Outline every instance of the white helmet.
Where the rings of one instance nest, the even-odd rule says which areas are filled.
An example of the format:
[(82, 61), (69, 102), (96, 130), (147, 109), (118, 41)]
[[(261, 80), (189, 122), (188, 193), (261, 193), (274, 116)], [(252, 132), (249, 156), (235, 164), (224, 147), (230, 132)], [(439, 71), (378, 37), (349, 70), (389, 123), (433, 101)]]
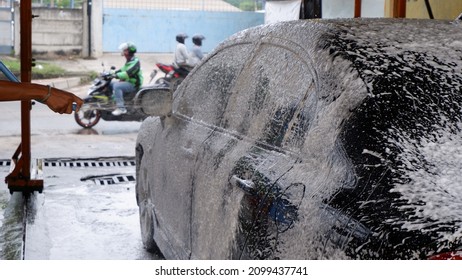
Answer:
[(132, 54), (136, 53), (137, 49), (135, 45), (131, 42), (126, 42), (122, 43), (119, 47), (119, 51), (120, 49), (122, 53), (123, 51), (128, 49), (129, 53)]

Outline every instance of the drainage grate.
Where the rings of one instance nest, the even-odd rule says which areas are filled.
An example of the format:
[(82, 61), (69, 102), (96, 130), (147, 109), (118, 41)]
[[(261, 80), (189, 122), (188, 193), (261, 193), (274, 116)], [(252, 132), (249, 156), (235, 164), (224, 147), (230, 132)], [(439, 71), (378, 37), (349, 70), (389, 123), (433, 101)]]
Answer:
[[(43, 166), (48, 167), (58, 167), (81, 168), (93, 168), (91, 169), (99, 168), (112, 167), (113, 172), (118, 168), (122, 168), (122, 170), (133, 170), (136, 165), (134, 157), (109, 157), (107, 158), (88, 158), (84, 159), (68, 158), (57, 158), (43, 159)], [(81, 178), (81, 181), (92, 181), (97, 185), (110, 185), (121, 184), (131, 182), (135, 182), (136, 180), (134, 173), (123, 174), (121, 173), (113, 173), (114, 174), (94, 175)], [(11, 166), (11, 160), (4, 159), (0, 159), (0, 167), (7, 167)]]
[(83, 159), (45, 159), (44, 163), (45, 167), (72, 167), (70, 168), (77, 167), (83, 168), (90, 167), (127, 167), (136, 165), (135, 160), (132, 156), (131, 158), (105, 158)]
[(93, 181), (95, 184), (100, 185), (111, 185), (124, 183), (133, 182), (135, 181), (135, 176), (132, 174), (104, 174), (106, 175), (94, 176), (90, 176), (82, 178), (81, 177), (81, 181)]

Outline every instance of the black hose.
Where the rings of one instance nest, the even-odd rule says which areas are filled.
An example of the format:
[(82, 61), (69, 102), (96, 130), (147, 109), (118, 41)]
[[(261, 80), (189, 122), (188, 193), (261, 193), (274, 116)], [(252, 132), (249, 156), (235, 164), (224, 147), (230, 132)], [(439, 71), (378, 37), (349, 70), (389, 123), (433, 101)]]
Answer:
[(433, 12), (432, 14), (431, 4), (430, 6), (429, 0), (425, 0), (425, 3), (429, 16), (430, 19), (434, 19)]

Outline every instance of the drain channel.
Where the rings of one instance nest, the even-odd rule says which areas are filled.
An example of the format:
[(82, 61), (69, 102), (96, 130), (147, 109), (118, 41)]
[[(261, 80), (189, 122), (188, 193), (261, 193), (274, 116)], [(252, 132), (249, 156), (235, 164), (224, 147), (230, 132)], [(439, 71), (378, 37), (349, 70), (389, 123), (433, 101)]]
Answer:
[(135, 176), (132, 174), (107, 174), (103, 175), (91, 176), (84, 177), (79, 180), (84, 181), (93, 181), (95, 184), (100, 185), (111, 185), (125, 183), (131, 182), (135, 182)]
[(45, 167), (84, 167), (82, 168), (89, 167), (124, 167), (135, 166), (135, 157), (111, 157), (109, 158), (101, 158), (79, 159), (60, 159), (62, 158), (54, 159), (45, 159), (44, 162)]
[[(64, 158), (48, 159), (44, 160), (45, 167), (58, 167), (81, 168), (88, 168), (111, 167), (119, 168), (122, 167), (133, 167), (136, 165), (134, 157), (109, 157), (105, 158), (94, 158), (80, 159), (70, 158), (62, 159)], [(82, 181), (91, 181), (97, 185), (113, 185), (131, 182), (135, 182), (135, 175), (132, 173), (111, 173), (113, 174), (95, 175), (87, 176), (80, 179)]]
[[(135, 159), (134, 157), (107, 157), (105, 158), (55, 158), (43, 159), (43, 163), (44, 167), (57, 167), (80, 168), (96, 168), (113, 167), (117, 168), (124, 167), (132, 167), (136, 166)], [(97, 185), (113, 185), (131, 182), (135, 182), (136, 180), (134, 173), (128, 173), (124, 174), (120, 173), (112, 173), (114, 174), (94, 175), (81, 178), (80, 181), (93, 181)], [(11, 166), (11, 160), (4, 159), (0, 159), (0, 167), (7, 167)]]
[[(112, 157), (108, 158), (96, 158), (82, 159), (78, 159), (64, 158), (66, 159), (59, 158), (43, 159), (44, 166), (47, 167), (109, 167), (128, 167), (136, 165), (134, 157)], [(6, 167), (11, 166), (11, 159), (0, 159), (0, 166), (4, 166)]]

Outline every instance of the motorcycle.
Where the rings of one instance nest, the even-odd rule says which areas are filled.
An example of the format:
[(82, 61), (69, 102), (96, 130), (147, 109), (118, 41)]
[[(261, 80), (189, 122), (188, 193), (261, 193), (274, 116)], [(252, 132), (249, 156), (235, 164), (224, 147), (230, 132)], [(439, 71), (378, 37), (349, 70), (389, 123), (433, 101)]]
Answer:
[(116, 109), (116, 103), (112, 96), (112, 92), (110, 89), (110, 84), (114, 76), (109, 72), (103, 72), (92, 82), (92, 86), (89, 88), (86, 99), (84, 97), (84, 102), (79, 111), (74, 113), (75, 122), (84, 128), (90, 128), (94, 126), (102, 119), (108, 121), (142, 121), (149, 116), (141, 107), (148, 108), (151, 106), (156, 106), (155, 101), (156, 96), (166, 94), (172, 95), (168, 89), (163, 87), (151, 86), (143, 86), (138, 90), (124, 95), (124, 101), (128, 113), (117, 116), (112, 115), (112, 111)]
[(159, 87), (171, 88), (170, 89), (173, 93), (178, 86), (186, 77), (189, 73), (192, 67), (179, 67), (173, 64), (156, 63), (157, 68), (165, 74), (164, 76), (159, 78), (153, 82), (153, 81), (156, 76), (158, 71), (155, 69), (152, 71), (150, 76), (151, 78), (149, 84)]

